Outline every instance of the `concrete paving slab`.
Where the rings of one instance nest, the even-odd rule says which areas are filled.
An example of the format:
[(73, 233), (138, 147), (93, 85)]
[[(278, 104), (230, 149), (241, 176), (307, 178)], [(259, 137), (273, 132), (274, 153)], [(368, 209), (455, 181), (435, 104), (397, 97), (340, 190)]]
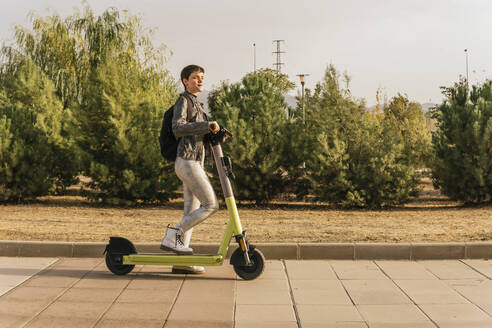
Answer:
[(0, 257), (0, 270), (4, 268), (44, 268), (58, 261), (58, 259), (54, 258), (48, 258), (44, 257), (38, 258), (13, 257), (12, 257)]
[(461, 327), (469, 327), (472, 325), (477, 325), (488, 324), (488, 327), (492, 327), (492, 317), (473, 304), (424, 304), (420, 307), (431, 319), (437, 323), (439, 327), (443, 327), (451, 325), (457, 325), (461, 324)]
[(479, 303), (484, 303), (482, 304), (491, 303), (492, 305), (492, 280), (451, 280), (445, 282), (463, 296), (470, 301), (476, 304)]
[(296, 304), (329, 305), (353, 305), (343, 286), (339, 280), (294, 280), (291, 282), (294, 299)]
[(234, 306), (233, 301), (230, 303), (188, 303), (179, 305), (175, 304), (171, 311), (167, 320), (170, 321), (186, 321), (207, 322), (211, 321), (228, 322), (234, 322)]
[(281, 322), (264, 322), (260, 323), (256, 322), (246, 322), (236, 323), (234, 327), (235, 328), (256, 328), (260, 327), (265, 328), (298, 328), (298, 326), (297, 322), (285, 322), (279, 321)]
[(280, 290), (261, 290), (250, 288), (238, 288), (236, 295), (236, 304), (281, 304), (290, 305), (292, 304), (291, 297), (290, 293), (288, 289)]
[(76, 302), (80, 303), (91, 302), (95, 302), (112, 303), (118, 296), (121, 292), (121, 290), (112, 288), (108, 289), (96, 288), (69, 288), (57, 301), (64, 302)]
[(102, 289), (111, 288), (121, 289), (126, 287), (133, 278), (131, 275), (123, 276), (115, 276), (111, 273), (109, 273), (104, 278), (92, 275), (87, 275), (82, 278), (75, 283), (74, 288), (89, 288), (93, 289), (104, 288)]
[(164, 327), (167, 328), (234, 328), (234, 321), (225, 321), (209, 320), (205, 321), (195, 320), (170, 320), (166, 322)]
[(0, 316), (0, 327), (22, 327), (32, 318), (29, 316), (7, 315), (2, 315), (4, 316)]
[(375, 322), (377, 323), (372, 322), (368, 323), (370, 328), (435, 328), (436, 326), (435, 324), (430, 321), (426, 321), (428, 322), (420, 322), (402, 323), (398, 323), (394, 322), (390, 323), (383, 323)]
[(362, 304), (363, 305), (373, 305), (410, 304), (413, 302), (390, 280), (345, 280), (342, 282), (351, 298), (356, 305)]
[(48, 327), (53, 328), (64, 328), (68, 327), (73, 328), (84, 328), (91, 327), (97, 322), (97, 318), (83, 318), (75, 317), (69, 318), (71, 317), (57, 317), (40, 315), (40, 316), (35, 318), (26, 325), (26, 328), (44, 328)]
[(488, 279), (492, 279), (492, 260), (462, 260), (462, 261), (476, 270), (487, 277)]
[(441, 260), (443, 261), (420, 261), (419, 263), (435, 275), (441, 280), (448, 279), (481, 279), (485, 278), (485, 277), (465, 264), (459, 261)]
[(236, 276), (231, 266), (223, 266), (219, 267), (208, 267), (206, 274), (198, 275), (186, 275), (183, 283), (180, 289), (176, 300), (168, 317), (165, 327), (200, 327), (200, 323), (214, 324), (214, 327), (232, 327), (234, 322), (234, 312), (235, 294)]
[[(39, 327), (138, 327), (139, 322), (147, 327), (162, 327), (168, 315), (166, 327), (270, 327), (296, 327), (297, 323), (285, 269), (289, 274), (292, 293), (302, 327), (431, 327), (435, 326), (423, 313), (425, 320), (414, 320), (411, 316), (416, 307), (428, 314), (425, 306), (438, 304), (441, 308), (429, 308), (442, 317), (439, 327), (492, 327), (492, 280), (478, 273), (467, 265), (475, 265), (484, 271), (488, 270), (488, 261), (470, 262), (442, 261), (438, 264), (402, 261), (284, 261), (268, 261), (265, 275), (253, 281), (245, 281), (237, 278), (230, 265), (208, 268), (205, 275), (173, 275), (159, 266), (137, 266), (130, 275), (119, 277), (108, 272), (102, 259), (62, 259), (0, 297), (0, 327), (9, 325)], [(453, 309), (455, 314), (465, 313), (461, 321), (443, 314), (444, 309), (459, 305), (473, 307)], [(18, 261), (18, 266), (3, 274), (28, 272), (29, 264)], [(445, 272), (457, 268), (463, 275)], [(410, 304), (405, 294), (419, 305)], [(477, 279), (468, 269), (482, 277)], [(363, 309), (369, 312), (372, 305), (372, 312), (364, 315)], [(378, 319), (378, 315), (385, 316), (383, 320)], [(113, 286), (104, 289), (104, 284)], [(353, 306), (350, 296), (357, 305)], [(392, 278), (398, 286), (393, 285)]]
[(265, 269), (265, 270), (259, 278), (259, 279), (263, 279), (280, 280), (287, 280), (287, 278), (286, 274), (284, 270), (272, 270), (268, 269), (268, 265)]
[(13, 274), (4, 275), (0, 274), (0, 280), (3, 286), (8, 286), (12, 288), (20, 284), (30, 278), (33, 274), (30, 275), (18, 274), (13, 273)]
[(329, 261), (331, 265), (336, 273), (339, 279), (344, 280), (385, 280), (389, 278), (379, 269), (374, 262), (370, 261), (360, 260), (362, 261)]
[(449, 304), (470, 303), (450, 287), (440, 280), (395, 280), (395, 282), (416, 304)]
[(146, 303), (143, 307), (141, 303), (113, 303), (108, 310), (104, 315), (103, 319), (128, 320), (156, 320), (164, 322), (171, 308), (172, 303)]
[(51, 287), (39, 287), (19, 286), (11, 291), (11, 292), (3, 296), (1, 300), (13, 301), (44, 302), (50, 302), (54, 300), (62, 294), (66, 290), (65, 288)]
[(12, 289), (13, 287), (6, 284), (4, 285), (0, 284), (0, 296), (6, 293)]
[(177, 295), (177, 289), (173, 290), (166, 290), (132, 289), (125, 289), (119, 296), (116, 300), (116, 302), (121, 303), (142, 303), (140, 304), (149, 303), (172, 303), (175, 299)]
[(296, 304), (309, 305), (353, 305), (351, 301), (344, 290), (334, 289), (336, 290), (299, 290), (293, 291), (293, 293)]
[(183, 286), (182, 286), (176, 301), (176, 305), (183, 304), (183, 307), (186, 307), (186, 304), (202, 304), (221, 303), (228, 304), (226, 303), (234, 304), (234, 291), (235, 281), (231, 280), (220, 281), (212, 280), (191, 280), (185, 279)]
[(331, 280), (336, 280), (337, 278), (334, 272), (332, 267), (328, 261), (317, 260), (295, 261), (290, 260), (286, 260), (285, 264), (290, 280), (322, 280), (326, 279)]
[(256, 279), (251, 281), (237, 280), (236, 283), (237, 288), (253, 288), (261, 290), (280, 290), (289, 289), (288, 281), (286, 280), (280, 280), (264, 279), (258, 278)]
[(362, 316), (369, 325), (377, 323), (382, 323), (401, 324), (405, 323), (409, 324), (418, 323), (425, 323), (430, 321), (424, 313), (414, 304), (397, 304), (395, 305), (358, 305), (357, 307)]
[(285, 271), (284, 265), (283, 261), (271, 260), (266, 260), (265, 270), (278, 271)]
[(163, 328), (163, 321), (161, 320), (127, 319), (102, 319), (96, 324), (95, 328), (116, 328), (114, 327), (123, 328), (143, 328), (141, 327), (150, 328)]
[(293, 305), (256, 305), (238, 304), (236, 307), (236, 312), (235, 319), (237, 323), (242, 324), (246, 322), (264, 323), (271, 322), (277, 322), (281, 321), (286, 322), (296, 322), (296, 318), (294, 312)]
[(489, 301), (485, 303), (480, 303), (476, 304), (477, 306), (491, 316), (492, 316), (492, 302)]
[(0, 300), (0, 317), (9, 316), (32, 316), (38, 313), (51, 302), (47, 301), (42, 301), (36, 300), (38, 301), (12, 300), (6, 300), (2, 297)]
[(109, 307), (112, 304), (109, 302), (65, 302), (57, 301), (50, 304), (38, 317), (47, 317), (70, 318), (89, 318), (97, 320)]
[[(265, 271), (260, 277), (252, 281), (248, 281), (236, 280), (236, 296), (235, 294), (236, 304), (268, 304), (272, 305), (276, 304), (283, 305), (292, 305), (291, 297), (283, 263), (280, 261), (267, 261)], [(268, 285), (268, 289), (264, 287)]]
[(178, 290), (185, 276), (178, 277), (174, 275), (147, 275), (143, 273), (135, 274), (133, 281), (132, 279), (125, 289), (131, 289), (170, 290)]
[(491, 326), (490, 322), (486, 321), (487, 322), (477, 322), (471, 321), (473, 322), (465, 322), (453, 323), (445, 322), (440, 325), (441, 328), (464, 328), (462, 327), (471, 328), (490, 328)]
[(298, 328), (298, 326), (297, 322), (287, 322), (283, 321), (271, 322), (264, 322), (260, 323), (256, 322), (252, 321), (254, 322), (240, 322), (236, 323), (235, 328), (256, 328), (260, 327), (265, 328)]
[(438, 278), (430, 272), (423, 266), (419, 262), (411, 261), (386, 261), (380, 260), (375, 262), (381, 269), (387, 275), (392, 279), (403, 280), (415, 280), (432, 279), (436, 280)]
[(40, 287), (69, 287), (81, 279), (79, 277), (47, 276), (38, 275), (33, 277), (24, 283), (25, 286)]
[(303, 327), (305, 322), (306, 324), (313, 323), (330, 323), (351, 322), (362, 322), (364, 321), (357, 310), (355, 306), (351, 305), (309, 305), (301, 304), (297, 306), (299, 316)]
[(366, 328), (368, 327), (366, 323), (364, 322), (359, 322), (355, 321), (357, 322), (337, 322), (317, 323), (303, 323), (302, 327), (305, 328)]
[(91, 270), (100, 265), (104, 260), (100, 258), (60, 258), (53, 267), (57, 269), (69, 269), (78, 270), (82, 269), (87, 270)]
[(56, 262), (57, 258), (28, 258), (6, 257), (0, 257), (0, 296), (5, 294), (15, 287), (21, 284), (42, 270)]

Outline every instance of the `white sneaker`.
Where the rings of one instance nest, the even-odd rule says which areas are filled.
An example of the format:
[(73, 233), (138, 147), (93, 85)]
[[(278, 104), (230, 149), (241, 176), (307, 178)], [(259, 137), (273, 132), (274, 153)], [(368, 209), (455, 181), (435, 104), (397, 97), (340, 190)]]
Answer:
[(173, 228), (168, 226), (165, 237), (163, 239), (161, 244), (160, 249), (165, 250), (172, 251), (178, 254), (189, 255), (193, 254), (193, 248), (185, 247), (181, 237), (183, 233), (181, 229), (177, 228)]
[(200, 274), (205, 273), (205, 268), (202, 266), (173, 266), (172, 271), (172, 273), (179, 274)]

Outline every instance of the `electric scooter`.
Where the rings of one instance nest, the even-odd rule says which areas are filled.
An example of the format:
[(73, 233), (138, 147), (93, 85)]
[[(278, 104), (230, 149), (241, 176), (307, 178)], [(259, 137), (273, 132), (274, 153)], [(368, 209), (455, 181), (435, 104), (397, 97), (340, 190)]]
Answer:
[(229, 220), (217, 254), (207, 255), (203, 254), (189, 255), (164, 254), (160, 253), (138, 253), (134, 245), (127, 239), (120, 237), (111, 237), (105, 249), (105, 259), (108, 270), (117, 275), (124, 275), (130, 273), (136, 265), (142, 265), (213, 266), (219, 266), (223, 264), (231, 241), (233, 236), (239, 246), (231, 255), (230, 262), (238, 276), (245, 280), (253, 280), (262, 274), (265, 264), (265, 258), (261, 251), (247, 241), (246, 232), (242, 228), (233, 193), (230, 180), (234, 178), (231, 159), (223, 154), (221, 145), (227, 137), (232, 137), (231, 133), (222, 126), (216, 134), (209, 133), (207, 137), (211, 145), (229, 216)]

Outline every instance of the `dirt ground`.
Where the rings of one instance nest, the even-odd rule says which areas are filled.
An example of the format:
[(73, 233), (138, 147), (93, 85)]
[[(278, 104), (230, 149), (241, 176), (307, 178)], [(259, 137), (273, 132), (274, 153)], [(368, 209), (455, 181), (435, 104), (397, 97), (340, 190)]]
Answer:
[[(243, 227), (248, 233), (250, 240), (257, 242), (352, 242), (356, 241), (379, 242), (481, 241), (492, 240), (492, 205), (473, 207), (463, 207), (459, 203), (451, 201), (432, 188), (430, 180), (424, 179), (422, 183), (422, 194), (405, 206), (384, 210), (337, 210), (325, 204), (311, 204), (299, 202), (279, 202), (266, 207), (241, 206), (238, 208)], [(79, 196), (59, 196), (57, 197), (43, 197), (34, 203), (21, 205), (0, 205), (0, 240), (103, 241), (107, 241), (109, 236), (124, 236), (135, 242), (160, 242), (167, 224), (176, 225), (182, 217), (182, 199), (176, 200), (165, 206), (130, 208), (119, 208), (96, 205)], [(226, 207), (221, 204), (221, 209), (206, 221), (195, 228), (192, 242), (219, 242), (228, 219)]]

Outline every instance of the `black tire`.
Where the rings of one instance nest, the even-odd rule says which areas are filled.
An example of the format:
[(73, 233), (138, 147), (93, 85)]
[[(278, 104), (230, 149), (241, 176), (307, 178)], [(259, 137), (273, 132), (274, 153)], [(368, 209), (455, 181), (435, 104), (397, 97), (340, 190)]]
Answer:
[(126, 265), (114, 263), (114, 262), (111, 255), (112, 254), (106, 253), (105, 259), (107, 267), (111, 272), (117, 275), (125, 275), (132, 271), (134, 267), (134, 265)]
[[(249, 253), (251, 263), (252, 261), (252, 266), (234, 265), (234, 270), (238, 276), (245, 280), (252, 280), (256, 278), (262, 274), (264, 270), (264, 266), (265, 258), (261, 251), (255, 248), (253, 251)], [(239, 252), (243, 256), (240, 248), (237, 248), (233, 253)]]

